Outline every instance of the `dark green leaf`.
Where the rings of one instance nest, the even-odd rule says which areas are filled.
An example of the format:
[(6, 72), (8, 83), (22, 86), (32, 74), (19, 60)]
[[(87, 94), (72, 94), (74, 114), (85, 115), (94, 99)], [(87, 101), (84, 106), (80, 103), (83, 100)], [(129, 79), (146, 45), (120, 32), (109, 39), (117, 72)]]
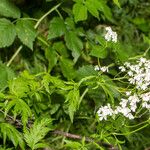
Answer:
[(68, 31), (65, 35), (66, 47), (67, 45), (68, 49), (72, 50), (72, 54), (74, 58), (74, 62), (76, 62), (79, 57), (81, 53), (81, 51), (83, 48), (83, 43), (82, 42), (76, 34), (75, 32), (71, 31), (69, 33)]
[(60, 65), (62, 72), (65, 78), (66, 77), (68, 79), (73, 79), (75, 76), (75, 71), (73, 67), (74, 63), (70, 60), (66, 58), (63, 58), (63, 56), (60, 60)]
[(12, 70), (0, 62), (0, 90), (4, 90), (8, 85), (8, 80), (11, 80), (14, 76), (14, 74)]
[(66, 27), (63, 20), (61, 18), (57, 17), (56, 17), (52, 19), (50, 23), (48, 35), (48, 39), (50, 39), (62, 36), (65, 32), (66, 31)]
[(49, 47), (45, 50), (45, 54), (47, 61), (48, 59), (49, 64), (48, 68), (48, 72), (50, 72), (52, 68), (56, 65), (57, 61), (57, 55), (54, 49), (50, 47)]

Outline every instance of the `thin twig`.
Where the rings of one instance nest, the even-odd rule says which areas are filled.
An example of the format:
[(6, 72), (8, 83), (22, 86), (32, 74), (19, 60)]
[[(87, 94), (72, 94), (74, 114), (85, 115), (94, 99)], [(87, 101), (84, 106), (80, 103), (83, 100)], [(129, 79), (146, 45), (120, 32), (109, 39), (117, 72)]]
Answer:
[(13, 55), (9, 61), (8, 60), (7, 67), (9, 67), (12, 62), (21, 50), (23, 47), (22, 45), (20, 46), (19, 47), (15, 53)]
[(35, 25), (34, 28), (37, 29), (37, 28), (43, 19), (47, 16), (52, 12), (58, 8), (61, 4), (60, 2), (59, 4), (58, 4), (51, 9), (45, 14), (41, 17)]

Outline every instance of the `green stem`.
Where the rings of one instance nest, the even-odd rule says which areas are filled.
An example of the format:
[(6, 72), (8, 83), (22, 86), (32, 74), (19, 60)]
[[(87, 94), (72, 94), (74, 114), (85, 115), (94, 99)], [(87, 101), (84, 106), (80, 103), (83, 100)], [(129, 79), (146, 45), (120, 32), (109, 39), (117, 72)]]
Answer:
[(13, 55), (9, 61), (8, 60), (7, 67), (9, 67), (12, 62), (21, 50), (23, 48), (22, 44)]
[(37, 28), (44, 18), (50, 14), (52, 12), (58, 8), (61, 4), (60, 2), (59, 4), (58, 4), (51, 9), (45, 14), (41, 17), (35, 25), (34, 28), (37, 29)]
[(148, 124), (146, 124), (141, 127), (137, 129), (130, 132), (122, 133), (123, 134), (119, 133), (113, 133), (113, 135), (129, 135), (141, 130), (147, 127), (148, 126), (150, 125)]

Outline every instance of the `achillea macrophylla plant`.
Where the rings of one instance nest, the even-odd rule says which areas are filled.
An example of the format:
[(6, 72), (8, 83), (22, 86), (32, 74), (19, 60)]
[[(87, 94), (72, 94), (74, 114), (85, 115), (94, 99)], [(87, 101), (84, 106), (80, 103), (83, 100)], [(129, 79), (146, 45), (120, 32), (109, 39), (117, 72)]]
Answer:
[[(122, 97), (120, 102), (118, 106), (116, 106), (113, 108), (112, 109), (111, 104), (107, 104), (106, 106), (101, 106), (97, 112), (100, 120), (107, 120), (108, 118), (108, 116), (110, 116), (114, 118), (118, 115), (121, 114), (126, 117), (130, 119), (132, 119), (137, 118), (143, 116), (139, 113), (143, 110), (146, 112), (149, 112), (150, 108), (150, 93), (149, 89), (150, 81), (150, 60), (148, 60), (145, 58), (140, 58), (140, 59), (135, 62), (137, 63), (132, 64), (129, 62), (125, 62), (124, 65), (119, 67), (122, 73), (126, 73), (125, 76), (127, 78), (128, 82), (128, 88), (127, 88), (125, 93)], [(102, 70), (101, 68), (98, 70)]]

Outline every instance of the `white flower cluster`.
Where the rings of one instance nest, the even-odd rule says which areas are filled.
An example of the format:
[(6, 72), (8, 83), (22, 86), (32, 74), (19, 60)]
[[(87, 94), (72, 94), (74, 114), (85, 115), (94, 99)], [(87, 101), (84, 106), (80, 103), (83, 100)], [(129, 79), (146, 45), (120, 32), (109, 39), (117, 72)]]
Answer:
[(106, 30), (105, 39), (107, 41), (111, 41), (115, 43), (117, 42), (117, 33), (113, 31), (112, 31), (111, 27), (106, 27), (105, 30)]
[(101, 67), (97, 65), (94, 67), (95, 72), (96, 71), (108, 72), (108, 66), (105, 66)]
[[(123, 65), (125, 66), (120, 66), (119, 69), (123, 72), (127, 72), (129, 79), (128, 78), (129, 84), (135, 85), (135, 86), (138, 91), (139, 92), (135, 93), (132, 91), (127, 91), (125, 97), (127, 98), (122, 98), (120, 104), (119, 102), (119, 106), (116, 106), (113, 110), (110, 106), (110, 104), (107, 104), (107, 106), (104, 106), (100, 107), (97, 113), (99, 117), (100, 120), (107, 120), (107, 116), (111, 116), (116, 115), (120, 113), (124, 115), (126, 117), (130, 119), (134, 119), (134, 115), (139, 105), (142, 109), (143, 108), (150, 110), (150, 93), (148, 90), (150, 83), (150, 60), (148, 60), (145, 58), (139, 58), (141, 59), (137, 61), (137, 64), (133, 65), (127, 62)], [(141, 93), (143, 94), (140, 94)]]
[(132, 65), (128, 62), (125, 63), (124, 66), (120, 66), (119, 68), (122, 72), (126, 72), (126, 70), (129, 77), (129, 81), (131, 85), (132, 84), (135, 85), (138, 90), (146, 90), (150, 84), (150, 60), (148, 60), (145, 58), (139, 58), (141, 59), (137, 61), (137, 64), (133, 65)]
[(117, 108), (113, 109), (110, 107), (110, 104), (107, 104), (107, 106), (104, 106), (100, 107), (98, 111), (97, 112), (98, 115), (100, 120), (107, 120), (107, 116), (111, 116), (119, 114), (121, 114), (130, 119), (134, 119), (133, 113), (136, 111), (137, 105), (137, 104), (140, 100), (136, 94), (132, 95), (131, 95), (126, 99), (122, 98), (120, 103), (118, 104), (120, 105), (115, 107)]

